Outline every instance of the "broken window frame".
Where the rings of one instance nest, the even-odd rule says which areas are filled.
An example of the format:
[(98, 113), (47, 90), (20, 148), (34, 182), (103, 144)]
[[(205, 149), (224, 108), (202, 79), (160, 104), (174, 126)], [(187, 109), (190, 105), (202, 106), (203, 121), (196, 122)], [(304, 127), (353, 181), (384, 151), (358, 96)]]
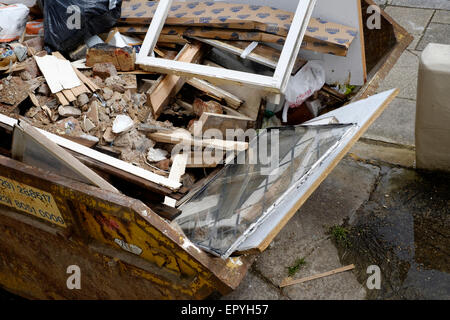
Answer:
[[(309, 181), (310, 176), (320, 168), (328, 157), (349, 137), (355, 134), (359, 127), (354, 123), (349, 123), (343, 124), (330, 122), (330, 119), (325, 119), (323, 124), (313, 124), (267, 129), (263, 131), (249, 143), (254, 147), (258, 146), (258, 140), (264, 135), (269, 136), (269, 132), (273, 130), (296, 131), (296, 128), (303, 128), (308, 130), (333, 129), (341, 128), (346, 129), (336, 142), (312, 163), (312, 166), (308, 169), (296, 180), (287, 188), (282, 193), (277, 200), (262, 209), (262, 213), (252, 222), (248, 226), (245, 231), (237, 235), (235, 240), (226, 247), (219, 248), (214, 246), (208, 246), (198, 242), (194, 239), (190, 238), (197, 246), (210, 253), (225, 259), (232, 255), (240, 245), (262, 225), (270, 215), (277, 213), (282, 205), (294, 191), (294, 194), (301, 185)], [(202, 195), (217, 179), (223, 179), (222, 174), (230, 164), (227, 164), (224, 168), (188, 201), (182, 204), (179, 208), (183, 211), (185, 207)], [(305, 141), (300, 142), (298, 140), (292, 150), (291, 159), (284, 162), (282, 166), (288, 165), (292, 162), (299, 158), (293, 156), (294, 149), (299, 146), (305, 144)], [(186, 215), (184, 211), (175, 221), (183, 228), (182, 220), (189, 221), (190, 214)], [(268, 174), (265, 180), (264, 195), (264, 199), (266, 198), (267, 186), (276, 182), (268, 182), (273, 178), (272, 174)], [(311, 149), (308, 146), (306, 158), (319, 151), (317, 149)], [(310, 144), (318, 145), (318, 134)], [(189, 230), (184, 230), (189, 238), (191, 236)], [(214, 224), (214, 228), (218, 222), (225, 218), (219, 218)], [(262, 188), (255, 188), (255, 192)], [(248, 153), (250, 149), (242, 152)], [(205, 238), (205, 240), (213, 240), (210, 238)], [(210, 231), (213, 229), (206, 228)], [(278, 175), (276, 179), (280, 178)]]
[(300, 51), (302, 41), (307, 29), (315, 4), (317, 0), (300, 0), (296, 11), (276, 68), (273, 77), (238, 71), (171, 60), (149, 56), (153, 51), (156, 45), (170, 10), (173, 0), (160, 0), (157, 8), (150, 25), (140, 51), (136, 59), (136, 64), (148, 67), (153, 71), (169, 74), (175, 74), (190, 77), (195, 77), (215, 82), (229, 82), (241, 85), (249, 86), (275, 93), (284, 93), (285, 91), (297, 57)]

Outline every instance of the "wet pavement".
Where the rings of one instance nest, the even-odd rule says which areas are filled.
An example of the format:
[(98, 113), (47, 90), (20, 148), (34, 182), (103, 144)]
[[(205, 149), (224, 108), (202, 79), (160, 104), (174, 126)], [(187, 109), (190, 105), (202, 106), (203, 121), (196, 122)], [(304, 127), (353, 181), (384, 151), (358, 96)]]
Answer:
[(450, 175), (446, 174), (418, 172), (399, 168), (385, 169), (368, 202), (359, 209), (353, 219), (344, 225), (349, 231), (347, 243), (338, 242), (339, 254), (344, 264), (353, 263), (357, 265), (357, 279), (364, 284), (367, 278), (367, 267), (371, 265), (380, 266), (382, 276), (381, 290), (368, 290), (368, 298), (375, 299), (450, 299)]

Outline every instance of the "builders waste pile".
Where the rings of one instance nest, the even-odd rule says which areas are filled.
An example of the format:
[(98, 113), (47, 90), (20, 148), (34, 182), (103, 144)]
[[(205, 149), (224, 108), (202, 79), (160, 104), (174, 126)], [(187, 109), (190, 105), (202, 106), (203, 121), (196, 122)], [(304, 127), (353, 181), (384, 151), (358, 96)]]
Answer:
[[(156, 36), (147, 32), (157, 11), (158, 1), (132, 0), (116, 0), (82, 1), (72, 0), (14, 1), (0, 0), (0, 116), (18, 120), (41, 133), (47, 131), (46, 137), (61, 145), (55, 137), (61, 137), (92, 151), (81, 154), (70, 150), (75, 157), (120, 191), (148, 203), (165, 218), (171, 220), (180, 214), (177, 205), (200, 187), (206, 178), (223, 167), (229, 151), (247, 150), (249, 141), (227, 140), (227, 130), (242, 130), (299, 125), (348, 103), (357, 89), (348, 82), (327, 83), (323, 66), (307, 59), (295, 58), (285, 96), (245, 84), (228, 81), (228, 74), (236, 71), (272, 77), (282, 56), (282, 49), (290, 44), (288, 36), (295, 13), (275, 8), (230, 2), (172, 2), (165, 23), (154, 30), (161, 31), (154, 46), (144, 44), (144, 38)], [(310, 18), (301, 45), (301, 51), (344, 57), (359, 34), (354, 28), (317, 18)], [(176, 62), (190, 63), (193, 70), (205, 66), (216, 67), (219, 72), (208, 77), (173, 71), (171, 65)], [(141, 52), (150, 48), (147, 57), (162, 60), (158, 66), (137, 61)], [(100, 153), (124, 164), (119, 166), (93, 160), (91, 155)], [(125, 170), (131, 166), (146, 171), (145, 175), (131, 175)], [(211, 129), (224, 135), (198, 138)], [(207, 156), (195, 158), (194, 148), (209, 152)], [(173, 149), (182, 144), (185, 148), (182, 158)], [(218, 158), (214, 150), (223, 151)]]

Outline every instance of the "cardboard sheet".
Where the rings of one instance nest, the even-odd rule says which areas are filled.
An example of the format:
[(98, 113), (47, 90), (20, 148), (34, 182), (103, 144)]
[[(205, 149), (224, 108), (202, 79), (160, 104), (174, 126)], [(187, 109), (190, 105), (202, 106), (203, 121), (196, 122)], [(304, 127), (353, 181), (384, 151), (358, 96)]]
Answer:
[[(255, 41), (271, 43), (284, 44), (285, 38), (288, 32), (294, 13), (277, 9), (272, 7), (253, 5), (235, 4), (220, 2), (174, 2), (165, 26), (161, 35), (195, 36), (212, 39), (225, 40), (234, 40)], [(345, 56), (349, 47), (358, 33), (357, 29), (318, 18), (311, 19), (301, 48), (308, 50), (341, 56)], [(158, 3), (154, 1), (131, 0), (123, 2), (121, 22), (133, 25), (120, 27), (120, 33), (146, 33), (147, 27), (142, 26), (150, 23)], [(247, 33), (243, 30), (253, 30)]]

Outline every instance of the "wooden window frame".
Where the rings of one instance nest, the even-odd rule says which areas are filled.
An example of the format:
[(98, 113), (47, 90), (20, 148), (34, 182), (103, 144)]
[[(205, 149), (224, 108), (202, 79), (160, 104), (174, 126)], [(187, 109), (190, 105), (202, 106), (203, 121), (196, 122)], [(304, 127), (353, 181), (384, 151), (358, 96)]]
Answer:
[(137, 56), (136, 63), (149, 70), (166, 74), (175, 74), (180, 76), (195, 77), (210, 81), (216, 83), (230, 83), (258, 88), (269, 92), (278, 93), (284, 93), (294, 66), (295, 61), (299, 53), (304, 36), (314, 7), (317, 0), (300, 0), (298, 5), (277, 66), (274, 73), (273, 77), (226, 69), (158, 58), (153, 56), (153, 51), (156, 45), (172, 4), (174, 0), (160, 0), (148, 30), (139, 54)]

